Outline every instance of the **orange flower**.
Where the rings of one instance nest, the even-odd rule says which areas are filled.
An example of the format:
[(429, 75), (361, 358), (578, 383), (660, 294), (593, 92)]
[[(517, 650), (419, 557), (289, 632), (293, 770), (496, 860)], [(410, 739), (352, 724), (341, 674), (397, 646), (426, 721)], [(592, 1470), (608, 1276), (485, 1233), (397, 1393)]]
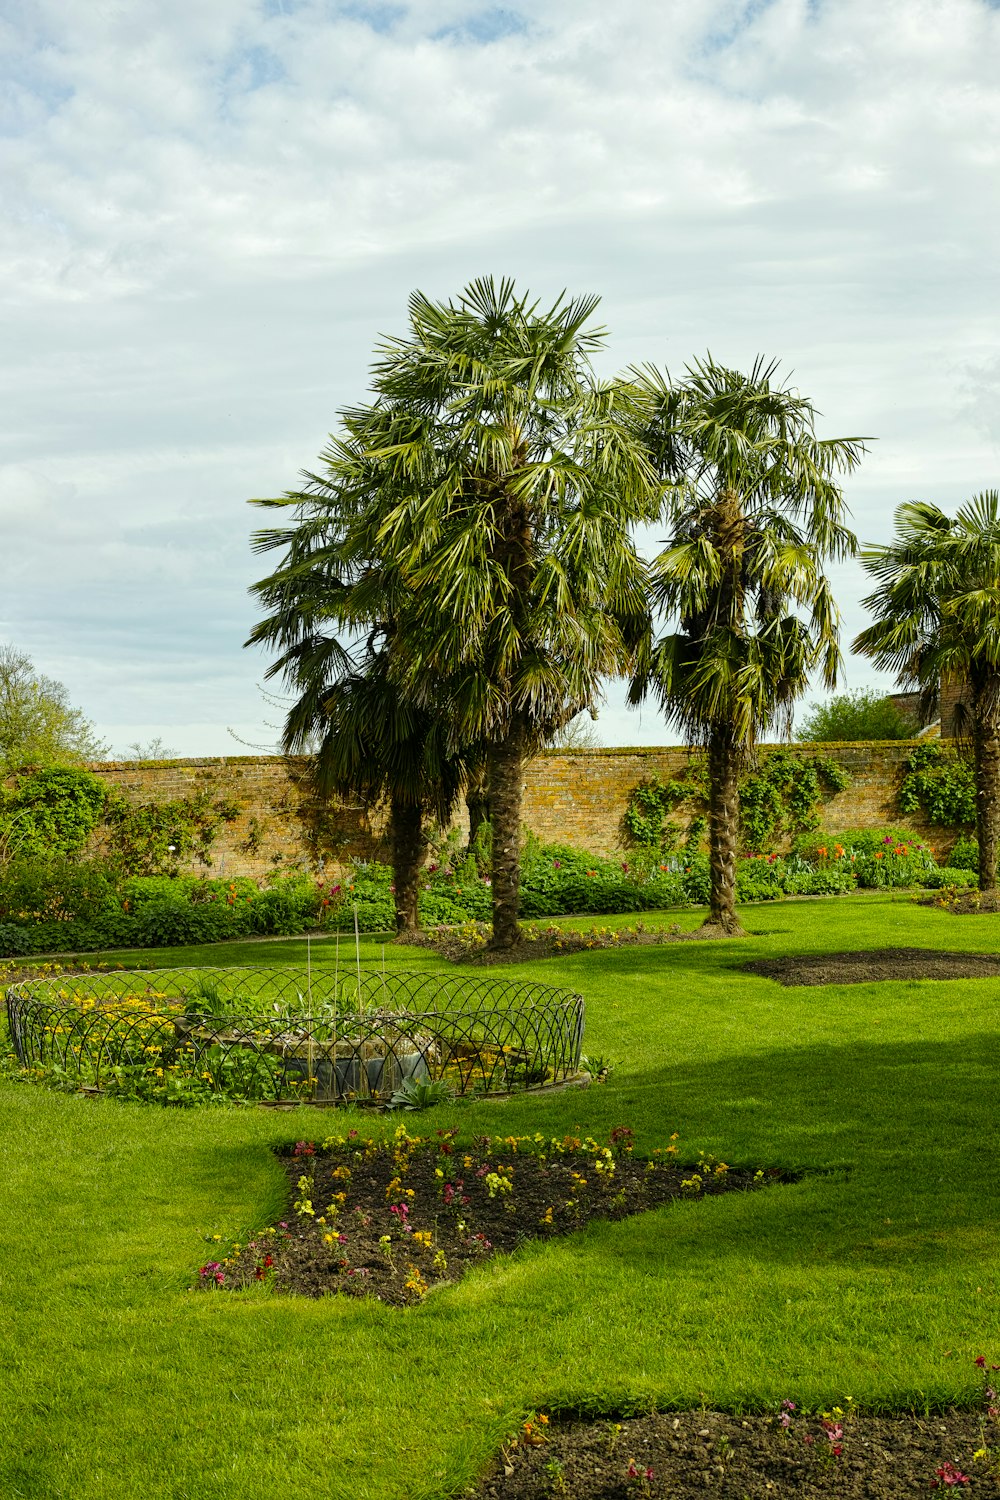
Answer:
[(826, 858), (828, 853), (826, 846), (819, 846), (817, 851), (819, 856), (822, 858)]

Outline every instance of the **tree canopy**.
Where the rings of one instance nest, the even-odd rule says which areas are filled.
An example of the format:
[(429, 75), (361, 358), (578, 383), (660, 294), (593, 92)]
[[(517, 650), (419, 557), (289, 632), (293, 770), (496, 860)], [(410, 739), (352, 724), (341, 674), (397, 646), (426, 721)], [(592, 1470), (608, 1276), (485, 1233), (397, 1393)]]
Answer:
[(109, 751), (81, 710), (72, 706), (67, 689), (61, 683), (36, 672), (30, 656), (8, 644), (0, 646), (0, 763), (7, 772), (29, 766), (74, 765), (105, 756)]
[(902, 740), (912, 737), (919, 727), (916, 713), (899, 708), (889, 696), (876, 690), (863, 690), (835, 695), (826, 702), (811, 704), (797, 729), (797, 739), (809, 742), (845, 742)]

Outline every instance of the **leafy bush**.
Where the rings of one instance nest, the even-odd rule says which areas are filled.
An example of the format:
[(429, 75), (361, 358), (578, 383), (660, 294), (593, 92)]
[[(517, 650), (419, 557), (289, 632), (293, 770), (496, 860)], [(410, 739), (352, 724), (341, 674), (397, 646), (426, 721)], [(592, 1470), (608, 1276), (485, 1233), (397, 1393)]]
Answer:
[(0, 922), (0, 957), (17, 957), (25, 955), (32, 951), (33, 941), (29, 930), (16, 924)]
[(929, 889), (954, 888), (959, 891), (978, 887), (978, 876), (976, 872), (963, 868), (945, 866), (927, 872), (920, 883)]
[(798, 730), (798, 737), (800, 741), (828, 743), (868, 741), (900, 740), (912, 737), (919, 728), (915, 716), (899, 709), (888, 697), (873, 690), (861, 690), (836, 696), (824, 704), (812, 704)]
[(63, 855), (45, 859), (35, 857), (15, 860), (0, 869), (0, 920), (12, 920), (16, 922), (90, 920), (116, 902), (119, 888), (118, 875), (113, 865), (103, 860), (75, 861)]
[(787, 895), (830, 895), (847, 893), (857, 887), (857, 877), (849, 863), (840, 861), (817, 868), (788, 869), (783, 880), (783, 889)]
[(164, 897), (157, 897), (146, 904), (134, 921), (138, 945), (145, 947), (160, 947), (198, 943), (210, 940), (213, 935), (211, 917), (206, 907)]
[(954, 845), (946, 860), (946, 867), (950, 870), (961, 870), (970, 871), (978, 875), (979, 861), (979, 851), (978, 840), (974, 837), (962, 837)]
[(92, 773), (77, 768), (54, 766), (34, 771), (20, 778), (11, 791), (4, 791), (0, 808), (0, 831), (8, 850), (13, 857), (42, 858), (73, 855), (81, 850), (101, 817), (108, 796), (103, 785)]
[(684, 901), (683, 883), (675, 867), (678, 857), (673, 855), (667, 862), (640, 858), (620, 862), (601, 858), (569, 846), (529, 842), (522, 861), (521, 884), (522, 911), (527, 918), (572, 913), (618, 914), (657, 909)]
[[(474, 855), (458, 856), (448, 850), (449, 855), (444, 862), (428, 866), (425, 887), (420, 896), (420, 921), (450, 922), (454, 920), (489, 920), (492, 910), (490, 880), (480, 874), (478, 859)], [(450, 916), (433, 917), (432, 913), (447, 907), (460, 910), (466, 915), (456, 918)]]
[(337, 930), (351, 931), (354, 924), (354, 909), (356, 905), (359, 930), (366, 932), (391, 931), (395, 928), (395, 905), (392, 887), (392, 868), (373, 861), (356, 867), (352, 875), (341, 884), (331, 887), (330, 902), (327, 917), (328, 924)]
[(682, 900), (688, 904), (705, 905), (709, 904), (711, 885), (710, 860), (706, 854), (696, 853), (684, 858), (677, 872), (681, 877)]
[(782, 869), (778, 863), (770, 864), (766, 858), (758, 858), (737, 861), (736, 888), (737, 900), (741, 902), (756, 901), (768, 901), (778, 899), (785, 893), (781, 879)]
[(269, 889), (254, 895), (246, 906), (251, 931), (271, 935), (293, 935), (316, 923), (319, 910), (319, 900), (315, 884), (301, 877), (282, 877), (273, 883)]

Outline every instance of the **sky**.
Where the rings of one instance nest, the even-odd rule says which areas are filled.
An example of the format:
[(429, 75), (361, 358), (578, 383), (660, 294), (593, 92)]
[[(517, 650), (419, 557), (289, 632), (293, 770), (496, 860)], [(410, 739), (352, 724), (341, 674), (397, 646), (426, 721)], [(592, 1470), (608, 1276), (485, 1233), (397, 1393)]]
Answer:
[[(820, 436), (871, 436), (870, 453), (844, 486), (855, 529), (864, 543), (888, 541), (896, 504), (926, 498), (948, 509), (1000, 480), (1000, 172), (1000, 9), (986, 0), (550, 0), (496, 6), (471, 0), (189, 0), (96, 7), (91, 0), (9, 0), (0, 17), (0, 244), (4, 414), (0, 460), (0, 636), (61, 682), (115, 752), (156, 739), (179, 756), (243, 754), (274, 745), (283, 710), (261, 694), (267, 657), (242, 645), (259, 615), (248, 590), (273, 562), (251, 554), (249, 534), (268, 519), (246, 502), (292, 489), (336, 428), (338, 409), (366, 398), (373, 347), (381, 336), (404, 333), (411, 289), (446, 300), (479, 275), (510, 276), (545, 301), (562, 291), (599, 293), (608, 339), (596, 367), (605, 376), (646, 360), (678, 372), (704, 353), (739, 369), (765, 354), (820, 411)], [(613, 683), (596, 729), (605, 745), (677, 742), (654, 709), (628, 710)], [(865, 623), (866, 576), (856, 560), (832, 569), (847, 643)], [(890, 686), (890, 680), (847, 653), (846, 689)]]

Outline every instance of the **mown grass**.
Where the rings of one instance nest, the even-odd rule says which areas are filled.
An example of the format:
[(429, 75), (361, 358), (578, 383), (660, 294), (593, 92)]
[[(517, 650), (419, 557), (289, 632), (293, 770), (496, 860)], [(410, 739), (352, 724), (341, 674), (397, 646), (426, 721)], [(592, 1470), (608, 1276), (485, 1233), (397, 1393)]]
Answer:
[[(627, 1123), (649, 1149), (677, 1130), (684, 1159), (707, 1150), (730, 1161), (805, 1168), (801, 1182), (758, 1194), (689, 1201), (615, 1225), (596, 1224), (571, 1239), (531, 1244), (404, 1312), (368, 1302), (199, 1293), (192, 1286), (210, 1234), (241, 1236), (279, 1215), (283, 1179), (269, 1147), (340, 1127), (327, 1111), (165, 1111), (66, 1097), (21, 1084), (0, 1087), (4, 1119), (0, 1181), (0, 1374), (5, 1395), (0, 1454), (0, 1495), (39, 1500), (267, 1500), (271, 1497), (436, 1497), (460, 1493), (528, 1407), (611, 1412), (654, 1406), (760, 1407), (786, 1396), (810, 1406), (846, 1397), (876, 1409), (971, 1400), (979, 1385), (971, 1361), (980, 1352), (1000, 1356), (997, 1244), (1000, 1210), (995, 1134), (1000, 1035), (997, 982), (977, 980), (785, 989), (734, 967), (747, 957), (900, 945), (999, 951), (996, 917), (959, 918), (889, 897), (784, 903), (744, 913), (756, 935), (744, 941), (594, 952), (529, 967), (535, 978), (580, 989), (588, 1000), (586, 1049), (621, 1059), (606, 1087), (406, 1116), (409, 1129), (600, 1134)], [(199, 949), (196, 963), (303, 963), (304, 941)], [(436, 962), (425, 951), (386, 949), (386, 962), (415, 968)], [(351, 1123), (382, 1134), (399, 1119), (360, 1114)], [(144, 961), (188, 964), (193, 950), (165, 950)], [(362, 958), (381, 963), (381, 943), (366, 942)]]

